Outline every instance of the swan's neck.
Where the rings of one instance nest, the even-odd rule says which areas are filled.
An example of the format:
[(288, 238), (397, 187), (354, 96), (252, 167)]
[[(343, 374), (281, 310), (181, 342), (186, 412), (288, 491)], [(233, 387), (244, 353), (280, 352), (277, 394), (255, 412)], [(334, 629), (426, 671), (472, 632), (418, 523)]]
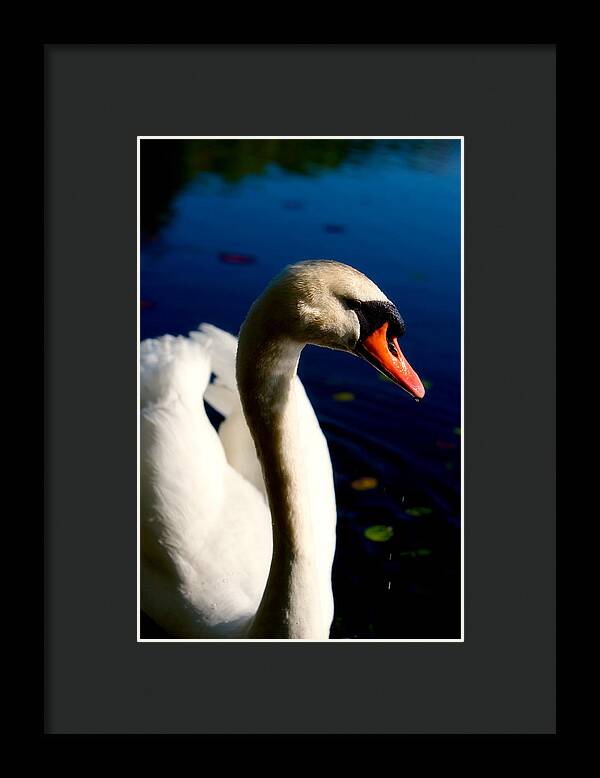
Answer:
[(265, 336), (265, 329), (246, 325), (240, 334), (238, 350), (237, 378), (245, 416), (256, 446), (267, 490), (273, 529), (273, 554), (267, 585), (248, 635), (255, 638), (328, 638), (329, 624), (325, 624), (322, 611), (308, 487), (304, 474), (306, 453), (302, 450), (302, 439), (296, 394), (297, 388), (296, 376), (298, 363), (303, 345), (283, 336)]

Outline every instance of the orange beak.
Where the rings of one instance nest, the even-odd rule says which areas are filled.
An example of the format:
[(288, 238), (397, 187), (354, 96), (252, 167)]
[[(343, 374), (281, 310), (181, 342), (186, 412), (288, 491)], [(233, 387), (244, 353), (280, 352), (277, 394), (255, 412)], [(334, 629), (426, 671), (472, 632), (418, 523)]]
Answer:
[(405, 358), (398, 344), (397, 338), (387, 339), (388, 322), (386, 322), (362, 342), (361, 355), (377, 369), (418, 400), (422, 399), (426, 393), (421, 380)]

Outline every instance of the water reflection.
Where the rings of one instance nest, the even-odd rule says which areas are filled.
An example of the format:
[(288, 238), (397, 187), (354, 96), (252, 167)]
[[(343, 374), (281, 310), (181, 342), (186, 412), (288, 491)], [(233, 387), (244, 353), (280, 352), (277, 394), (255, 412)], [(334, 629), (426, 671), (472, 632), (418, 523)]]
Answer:
[[(141, 197), (141, 229), (145, 238), (151, 238), (170, 217), (170, 203), (175, 194), (188, 182), (203, 172), (218, 176), (231, 188), (249, 176), (259, 176), (267, 174), (273, 165), (289, 173), (305, 176), (315, 176), (347, 164), (358, 166), (370, 163), (376, 155), (380, 159), (386, 156), (413, 169), (436, 172), (443, 170), (455, 151), (457, 142), (448, 140), (291, 140), (269, 139), (217, 140), (145, 140), (140, 141)], [(289, 199), (283, 206), (292, 210), (302, 209), (302, 202)]]

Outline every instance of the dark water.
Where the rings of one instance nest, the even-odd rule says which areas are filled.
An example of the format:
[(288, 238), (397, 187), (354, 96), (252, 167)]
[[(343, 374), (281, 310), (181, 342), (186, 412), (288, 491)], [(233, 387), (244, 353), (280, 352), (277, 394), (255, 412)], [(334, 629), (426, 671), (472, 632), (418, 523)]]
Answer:
[(337, 551), (332, 575), (336, 608), (331, 638), (460, 638), (460, 141), (184, 141), (146, 140), (141, 142), (141, 338), (187, 333), (205, 320), (236, 334), (252, 301), (284, 265), (304, 259), (327, 258), (350, 264), (368, 275), (396, 304), (407, 326), (401, 349), (426, 386), (426, 398), (418, 404), (363, 362), (344, 354), (307, 346), (298, 371), (328, 440), (335, 473), (338, 511)]

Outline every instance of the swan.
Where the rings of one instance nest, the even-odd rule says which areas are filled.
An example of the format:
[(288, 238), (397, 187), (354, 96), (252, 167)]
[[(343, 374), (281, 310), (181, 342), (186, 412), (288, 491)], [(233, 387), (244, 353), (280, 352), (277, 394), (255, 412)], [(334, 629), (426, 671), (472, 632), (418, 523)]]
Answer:
[[(332, 466), (325, 438), (296, 370), (302, 350), (307, 343), (360, 356), (419, 401), (425, 394), (422, 382), (406, 360), (397, 341), (406, 328), (397, 308), (372, 281), (353, 267), (331, 260), (309, 260), (288, 265), (253, 303), (237, 338), (213, 325), (203, 324), (187, 337), (166, 335), (140, 344), (140, 602), (142, 610), (173, 637), (192, 639), (328, 639), (334, 608), (331, 579), (336, 537), (336, 509)], [(203, 400), (225, 417), (217, 432), (209, 420)]]

